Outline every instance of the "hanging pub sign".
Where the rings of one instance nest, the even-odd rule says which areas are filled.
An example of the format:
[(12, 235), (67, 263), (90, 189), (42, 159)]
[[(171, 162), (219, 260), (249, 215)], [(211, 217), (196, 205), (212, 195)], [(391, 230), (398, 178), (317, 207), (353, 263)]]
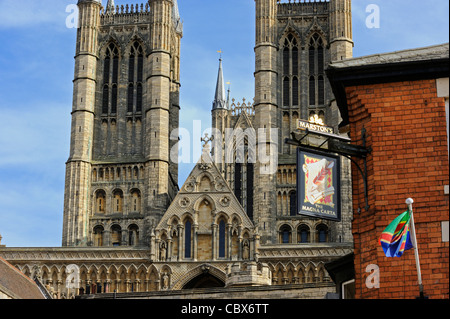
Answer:
[(297, 122), (297, 128), (300, 130), (307, 130), (319, 133), (332, 134), (334, 134), (334, 129), (331, 127), (325, 126), (322, 121), (318, 122), (317, 121), (313, 122), (299, 119)]
[(299, 148), (297, 158), (297, 174), (298, 214), (327, 220), (340, 221), (341, 217), (340, 206), (340, 162), (339, 157), (326, 153)]

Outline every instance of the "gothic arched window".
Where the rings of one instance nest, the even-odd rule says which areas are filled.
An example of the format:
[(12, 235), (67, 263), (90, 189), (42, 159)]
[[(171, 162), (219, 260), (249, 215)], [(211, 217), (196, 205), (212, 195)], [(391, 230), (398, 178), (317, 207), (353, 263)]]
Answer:
[(284, 44), (282, 60), (283, 68), (282, 66), (283, 74), (283, 90), (282, 95), (283, 106), (288, 106), (290, 107), (299, 105), (299, 83), (298, 79), (299, 69), (299, 59), (298, 40), (292, 33), (288, 33), (284, 40)]
[(249, 144), (249, 137), (245, 137), (240, 141), (236, 140), (236, 151), (235, 156), (236, 162), (234, 166), (234, 191), (235, 195), (239, 201), (246, 211), (249, 218), (253, 220), (253, 208), (254, 168), (254, 160), (250, 151)]
[(316, 33), (311, 36), (309, 44), (309, 102), (310, 106), (323, 106), (325, 102), (324, 77), (325, 62), (324, 51), (324, 43), (321, 36)]
[(191, 220), (187, 220), (185, 224), (185, 258), (191, 258), (191, 239), (192, 225), (190, 221)]
[[(129, 63), (128, 74), (128, 80), (129, 84), (128, 89), (128, 105), (127, 112), (134, 112), (134, 105), (136, 105), (135, 111), (138, 113), (142, 111), (143, 85), (142, 83), (143, 79), (143, 69), (144, 55), (143, 50), (141, 45), (138, 41), (134, 41), (130, 49)], [(134, 100), (134, 96), (136, 96), (136, 101)]]
[(225, 230), (226, 232), (225, 225), (225, 221), (223, 220), (222, 219), (219, 223), (219, 258), (224, 258), (225, 256), (225, 244), (226, 246), (225, 239)]
[[(118, 96), (117, 89), (119, 73), (118, 71), (119, 67), (119, 51), (117, 47), (114, 43), (110, 43), (110, 45), (106, 49), (103, 72), (103, 86), (102, 109), (102, 114), (107, 114), (109, 109), (109, 105), (110, 101), (111, 101), (111, 114), (115, 114), (117, 111), (117, 100)], [(112, 91), (111, 96), (111, 100), (109, 98), (109, 91), (110, 87)]]

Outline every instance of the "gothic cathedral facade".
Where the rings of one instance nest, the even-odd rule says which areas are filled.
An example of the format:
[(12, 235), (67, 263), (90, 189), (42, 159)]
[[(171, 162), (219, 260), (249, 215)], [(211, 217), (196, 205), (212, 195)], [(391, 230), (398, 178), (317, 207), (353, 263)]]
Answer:
[(180, 43), (182, 36), (182, 29), (176, 1), (150, 0), (146, 5), (116, 6), (109, 0), (106, 9), (102, 11), (101, 1), (82, 0), (78, 2), (80, 23), (77, 35), (70, 157), (67, 162), (64, 207), (63, 246), (132, 246), (149, 244), (150, 228), (159, 221), (178, 191), (178, 163), (169, 159), (170, 148), (169, 133), (178, 126), (179, 118), (180, 64)]
[[(0, 248), (0, 255), (26, 274), (39, 280), (55, 298), (66, 298), (81, 294), (105, 294), (117, 292), (119, 298), (133, 298), (132, 292), (150, 293), (139, 298), (177, 295), (187, 288), (215, 288), (211, 297), (208, 290), (202, 291), (199, 298), (321, 298), (337, 289), (326, 269), (326, 264), (352, 253), (350, 165), (342, 159), (342, 221), (335, 222), (298, 216), (296, 210), (296, 149), (283, 142), (296, 127), (296, 120), (313, 118), (337, 129), (340, 119), (325, 72), (328, 62), (352, 57), (351, 0), (307, 1), (256, 0), (255, 89), (254, 102), (230, 100), (225, 91), (221, 61), (212, 112), (212, 125), (215, 130), (213, 149), (205, 142), (202, 155), (184, 184), (178, 187), (178, 162), (169, 156), (175, 141), (170, 140), (170, 132), (179, 126), (180, 102), (180, 46), (183, 30), (176, 0), (152, 0), (140, 5), (117, 5), (111, 0), (103, 8), (100, 0), (78, 0), (79, 24), (76, 46), (70, 153), (66, 168), (62, 248)], [(260, 128), (265, 138), (264, 146), (275, 156), (269, 165), (255, 159), (261, 151), (250, 147)], [(234, 146), (220, 155), (233, 161), (217, 161), (217, 148), (226, 149), (224, 134), (227, 128), (238, 132), (235, 139), (244, 141), (242, 148)], [(77, 290), (68, 288), (74, 267), (78, 272)]]
[[(217, 163), (223, 175), (250, 217), (261, 229), (262, 243), (273, 244), (315, 242), (352, 242), (350, 223), (351, 219), (350, 166), (349, 161), (342, 161), (342, 188), (344, 195), (341, 205), (343, 209), (343, 220), (340, 224), (303, 218), (297, 215), (297, 168), (296, 147), (284, 142), (297, 128), (297, 119), (315, 121), (334, 128), (337, 133), (341, 120), (324, 70), (331, 61), (351, 58), (353, 50), (351, 8), (351, 0), (305, 1), (256, 0), (255, 92), (254, 101), (244, 100), (240, 102), (230, 98), (230, 91), (226, 95), (223, 80), (222, 60), (220, 61), (218, 81), (212, 112), (212, 126), (216, 129), (217, 147), (222, 148)], [(258, 138), (258, 129), (275, 128), (275, 136), (266, 137), (277, 154), (275, 174), (264, 173), (258, 163), (255, 142)], [(227, 128), (235, 131), (227, 134)]]

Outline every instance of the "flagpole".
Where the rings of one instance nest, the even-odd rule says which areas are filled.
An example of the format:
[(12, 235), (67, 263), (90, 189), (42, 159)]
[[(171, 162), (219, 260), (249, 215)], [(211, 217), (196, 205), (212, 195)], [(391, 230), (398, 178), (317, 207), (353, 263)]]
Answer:
[(411, 231), (411, 238), (414, 250), (417, 271), (418, 281), (419, 286), (420, 298), (424, 298), (423, 286), (422, 282), (422, 278), (420, 264), (418, 249), (417, 240), (414, 221), (412, 203), (413, 205), (414, 201), (411, 197), (405, 200), (410, 213), (411, 221), (410, 219)]

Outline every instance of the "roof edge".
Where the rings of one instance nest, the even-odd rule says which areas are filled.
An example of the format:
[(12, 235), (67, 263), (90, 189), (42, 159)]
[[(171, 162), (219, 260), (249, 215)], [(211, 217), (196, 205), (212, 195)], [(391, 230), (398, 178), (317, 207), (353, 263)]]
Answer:
[[(415, 58), (408, 60), (407, 58), (398, 60), (374, 61), (370, 58), (382, 55), (373, 55), (365, 57), (350, 59), (333, 63), (326, 69), (326, 73), (329, 80), (339, 108), (343, 121), (338, 125), (341, 127), (348, 125), (349, 121), (347, 99), (345, 89), (350, 86), (367, 85), (383, 83), (387, 83), (433, 79), (448, 77), (449, 71), (449, 63), (448, 44), (429, 47), (402, 51), (397, 51), (402, 53), (423, 51), (424, 55), (429, 49), (442, 47), (442, 54), (422, 57), (416, 55)], [(357, 61), (362, 63), (351, 63), (351, 61)], [(386, 57), (389, 53), (381, 54)], [(395, 51), (392, 55), (396, 55)]]

